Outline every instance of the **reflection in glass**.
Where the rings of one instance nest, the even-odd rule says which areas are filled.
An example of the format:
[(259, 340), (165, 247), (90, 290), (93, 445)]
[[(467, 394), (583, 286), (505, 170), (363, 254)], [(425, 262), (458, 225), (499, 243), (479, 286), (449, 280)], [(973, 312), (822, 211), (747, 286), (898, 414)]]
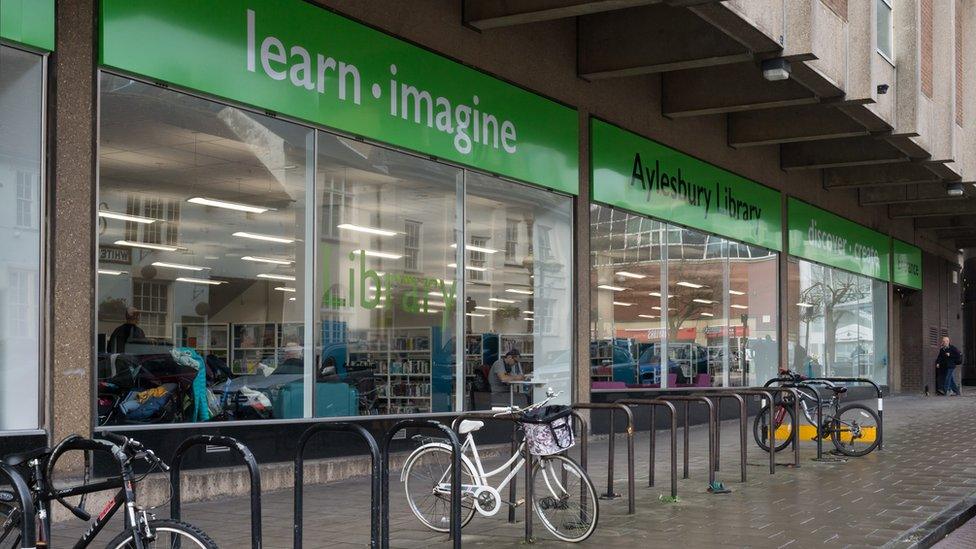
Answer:
[(304, 288), (305, 188), (312, 147), (311, 129), (113, 75), (101, 75), (101, 98), (99, 160), (97, 340), (98, 362), (98, 411), (100, 424), (160, 423), (300, 417), (306, 345), (303, 318)]
[[(570, 403), (572, 351), (572, 200), (568, 197), (470, 172), (466, 176), (465, 214), (467, 282), (465, 288), (465, 377), (472, 400), (465, 405), (479, 410), (494, 405), (522, 404), (543, 399), (548, 387), (562, 394), (552, 403)], [(519, 385), (519, 376), (530, 376), (532, 384)], [(487, 380), (487, 387), (478, 387), (480, 380)]]
[(316, 179), (319, 260), (316, 269), (316, 371), (314, 410), (315, 417), (442, 412), (454, 410), (456, 356), (455, 343), (457, 304), (456, 214), (461, 175), (459, 169), (319, 131)]
[(881, 281), (801, 260), (796, 260), (789, 263), (789, 297), (793, 304), (790, 315), (790, 368), (806, 376), (852, 377), (867, 377), (879, 383), (887, 383), (887, 284)]
[(41, 170), (42, 144), (41, 132), (43, 115), (43, 60), (40, 56), (0, 45), (0, 194), (3, 211), (0, 234), (3, 244), (0, 248), (0, 430), (33, 429), (39, 427), (39, 356), (40, 258), (41, 198), (44, 192)]

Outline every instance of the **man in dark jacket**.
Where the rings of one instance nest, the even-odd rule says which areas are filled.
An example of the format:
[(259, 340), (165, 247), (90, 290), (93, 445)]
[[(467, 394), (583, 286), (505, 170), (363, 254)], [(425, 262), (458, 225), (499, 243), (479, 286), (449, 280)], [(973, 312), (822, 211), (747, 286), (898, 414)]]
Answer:
[(960, 395), (960, 390), (955, 380), (954, 374), (956, 366), (962, 364), (962, 356), (959, 350), (954, 346), (950, 344), (950, 337), (944, 336), (941, 341), (941, 345), (935, 363), (937, 370), (937, 378), (941, 377), (944, 381), (942, 385), (942, 391), (936, 391), (940, 394), (949, 395), (950, 391), (956, 396)]

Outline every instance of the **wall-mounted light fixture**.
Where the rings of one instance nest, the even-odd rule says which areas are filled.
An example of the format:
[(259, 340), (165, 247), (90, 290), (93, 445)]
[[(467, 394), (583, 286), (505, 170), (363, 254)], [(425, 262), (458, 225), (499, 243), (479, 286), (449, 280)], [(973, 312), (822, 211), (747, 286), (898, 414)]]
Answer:
[(887, 84), (880, 84), (876, 86), (877, 94), (882, 95), (883, 95), (887, 93), (889, 89), (889, 85)]
[(788, 60), (781, 58), (762, 60), (761, 67), (764, 79), (771, 81), (779, 81), (789, 79), (791, 72), (791, 66)]
[(947, 182), (946, 189), (946, 195), (954, 197), (962, 196), (964, 193), (963, 186), (962, 182), (958, 181)]

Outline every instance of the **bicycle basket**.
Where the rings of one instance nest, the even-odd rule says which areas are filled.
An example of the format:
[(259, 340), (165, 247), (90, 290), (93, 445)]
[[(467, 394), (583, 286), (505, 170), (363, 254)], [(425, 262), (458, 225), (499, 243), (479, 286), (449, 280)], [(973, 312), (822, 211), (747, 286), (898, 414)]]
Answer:
[(560, 405), (552, 405), (527, 412), (519, 420), (525, 430), (525, 440), (530, 453), (537, 456), (545, 456), (559, 453), (567, 450), (575, 444), (575, 438), (571, 416), (572, 411), (569, 407)]

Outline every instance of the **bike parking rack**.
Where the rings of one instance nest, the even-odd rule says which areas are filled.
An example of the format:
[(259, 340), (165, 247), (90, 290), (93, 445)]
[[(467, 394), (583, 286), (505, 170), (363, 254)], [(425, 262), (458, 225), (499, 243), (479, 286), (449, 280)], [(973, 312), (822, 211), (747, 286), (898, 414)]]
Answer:
[[(798, 389), (794, 387), (784, 387), (782, 386), (772, 387), (771, 384), (782, 380), (774, 379), (767, 382), (760, 391), (771, 393), (785, 393), (793, 395), (793, 402), (794, 416), (799, 423), (800, 405), (799, 407), (800, 394)], [(785, 466), (796, 468), (800, 467), (799, 428), (798, 424), (792, 431), (790, 436), (794, 452), (794, 462)], [(775, 434), (775, 430), (770, 430), (770, 454), (772, 454), (771, 463), (775, 464), (775, 445), (776, 439)], [(772, 420), (772, 409), (774, 401), (769, 394), (770, 416)], [(762, 396), (760, 411), (765, 405), (765, 400), (766, 396)]]
[(359, 424), (341, 422), (343, 423), (322, 423), (311, 426), (301, 436), (298, 443), (294, 465), (294, 528), (293, 545), (294, 549), (301, 549), (303, 540), (303, 507), (304, 457), (306, 446), (310, 439), (318, 433), (327, 432), (343, 432), (357, 436), (365, 442), (369, 450), (371, 458), (371, 495), (370, 499), (371, 517), (371, 537), (370, 548), (375, 549), (379, 547), (381, 535), (380, 531), (381, 469), (381, 456), (379, 446), (372, 434)]
[(572, 409), (609, 410), (610, 414), (610, 427), (608, 447), (607, 478), (607, 492), (599, 497), (607, 501), (621, 496), (614, 492), (614, 464), (616, 431), (615, 430), (615, 415), (618, 410), (624, 412), (627, 418), (627, 427), (626, 434), (627, 440), (628, 472), (628, 514), (635, 514), (635, 451), (634, 446), (635, 426), (633, 412), (628, 406), (618, 403), (577, 403), (572, 405)]
[[(411, 428), (441, 431), (446, 434), (452, 447), (451, 502), (450, 533), (455, 549), (461, 548), (461, 445), (457, 436), (452, 429), (439, 422), (433, 420), (411, 419), (404, 419), (394, 424), (384, 435), (381, 450), (382, 463), (381, 470), (381, 549), (389, 549), (389, 472), (390, 444), (394, 436), (403, 429)], [(527, 486), (531, 483), (531, 479), (526, 479)], [(528, 523), (527, 529), (531, 527)]]
[(677, 498), (677, 421), (676, 408), (673, 403), (657, 399), (624, 399), (614, 402), (628, 406), (648, 406), (650, 410), (649, 474), (648, 487), (653, 487), (655, 482), (656, 434), (656, 407), (668, 407), (671, 421), (670, 433), (671, 467), (671, 498)]
[(37, 528), (35, 520), (35, 511), (33, 499), (29, 488), (23, 477), (14, 469), (5, 463), (0, 463), (0, 476), (5, 477), (14, 491), (22, 512), (20, 520), (21, 537), (20, 548), (25, 549), (34, 549), (36, 545)]
[(256, 460), (248, 447), (236, 439), (228, 436), (194, 435), (184, 440), (176, 450), (170, 462), (170, 480), (172, 487), (172, 495), (170, 507), (171, 519), (180, 520), (182, 499), (181, 488), (181, 474), (184, 455), (192, 447), (202, 445), (223, 447), (234, 451), (241, 457), (249, 472), (250, 482), (251, 543), (252, 549), (260, 549), (262, 545), (262, 524), (260, 471)]
[(715, 453), (715, 468), (717, 472), (720, 468), (721, 412), (721, 406), (723, 399), (733, 399), (739, 404), (740, 445), (740, 481), (744, 483), (747, 479), (747, 433), (748, 413), (745, 399), (739, 392), (732, 390), (717, 391), (707, 390), (694, 392), (691, 396), (705, 396), (717, 399), (716, 404)]
[(708, 468), (709, 472), (709, 490), (715, 485), (715, 434), (716, 424), (715, 405), (711, 398), (702, 396), (679, 395), (666, 394), (657, 396), (658, 400), (685, 402), (683, 416), (684, 420), (683, 473), (683, 478), (689, 478), (689, 446), (690, 406), (691, 402), (700, 402), (707, 406), (709, 415), (708, 428), (709, 446), (708, 450), (709, 458)]
[(878, 450), (883, 450), (883, 392), (881, 387), (875, 382), (869, 379), (864, 378), (844, 377), (820, 377), (816, 378), (809, 378), (803, 381), (826, 381), (834, 383), (858, 383), (871, 385), (875, 390), (877, 397), (877, 409), (879, 421), (878, 428)]

